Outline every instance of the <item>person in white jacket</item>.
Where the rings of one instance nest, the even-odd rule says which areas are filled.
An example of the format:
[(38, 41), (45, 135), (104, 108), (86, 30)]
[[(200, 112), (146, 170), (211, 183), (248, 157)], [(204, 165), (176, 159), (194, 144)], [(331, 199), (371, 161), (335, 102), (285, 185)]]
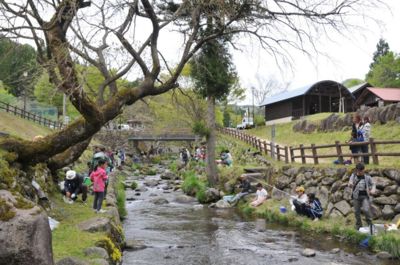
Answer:
[[(364, 141), (365, 142), (369, 142), (369, 140), (371, 136), (371, 126), (370, 122), (369, 117), (364, 117), (363, 120), (363, 124), (360, 126), (359, 131), (360, 129), (363, 135)], [(367, 144), (361, 146), (361, 153), (368, 153), (369, 151), (369, 145)], [(363, 156), (363, 160), (364, 164), (369, 164), (369, 156), (367, 155), (365, 156)]]

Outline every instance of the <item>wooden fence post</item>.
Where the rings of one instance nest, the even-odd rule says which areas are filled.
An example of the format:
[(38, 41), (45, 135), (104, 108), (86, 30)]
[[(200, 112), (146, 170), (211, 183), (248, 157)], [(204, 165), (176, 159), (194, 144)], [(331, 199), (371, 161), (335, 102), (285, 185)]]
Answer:
[(300, 151), (302, 162), (302, 164), (306, 164), (306, 160), (305, 156), (304, 145), (302, 144), (300, 144)]
[(374, 142), (374, 138), (370, 138), (369, 140), (370, 150), (372, 157), (373, 162), (375, 165), (379, 165), (378, 155), (377, 157), (376, 153), (377, 153), (376, 143)]
[(288, 165), (289, 161), (289, 157), (288, 146), (286, 146), (284, 147), (285, 155), (285, 163), (287, 163)]
[(336, 149), (339, 162), (342, 164), (344, 160), (341, 146), (339, 141), (335, 141)]
[(270, 142), (270, 153), (272, 158), (274, 158), (274, 146), (272, 142)]
[(292, 146), (289, 147), (290, 153), (291, 162), (294, 163), (295, 161), (294, 155), (294, 151)]
[(317, 150), (315, 146), (315, 144), (311, 144), (313, 157), (314, 161), (314, 164), (318, 164)]
[(264, 139), (263, 143), (264, 147), (264, 151), (266, 155), (268, 154), (267, 145), (267, 143)]
[(279, 162), (280, 161), (281, 161), (280, 153), (280, 149), (279, 145), (276, 145), (276, 156)]

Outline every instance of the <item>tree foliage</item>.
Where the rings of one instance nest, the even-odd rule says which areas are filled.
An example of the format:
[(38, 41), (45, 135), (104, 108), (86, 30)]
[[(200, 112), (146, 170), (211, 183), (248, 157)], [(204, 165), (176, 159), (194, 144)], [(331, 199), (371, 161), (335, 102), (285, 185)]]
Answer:
[(36, 60), (36, 53), (34, 48), (27, 44), (20, 44), (11, 40), (3, 36), (0, 36), (0, 79), (6, 87), (9, 92), (15, 96), (22, 96), (26, 90), (28, 96), (32, 93), (36, 78), (41, 71), (41, 69)]
[(367, 81), (372, 85), (378, 87), (383, 87), (400, 88), (400, 56), (390, 51), (382, 56), (378, 58), (377, 62), (374, 65), (367, 77)]

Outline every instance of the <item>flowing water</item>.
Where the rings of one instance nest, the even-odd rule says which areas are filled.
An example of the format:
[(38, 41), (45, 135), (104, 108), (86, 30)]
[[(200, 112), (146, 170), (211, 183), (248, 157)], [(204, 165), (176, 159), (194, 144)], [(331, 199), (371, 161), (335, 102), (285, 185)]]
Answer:
[[(301, 264), (312, 265), (340, 265), (345, 264), (364, 265), (368, 264), (381, 265), (391, 265), (398, 264), (397, 261), (382, 261), (377, 259), (370, 253), (358, 247), (351, 247), (326, 236), (312, 237), (281, 226), (266, 223), (264, 219), (247, 220), (241, 216), (233, 209), (213, 209), (205, 208), (195, 202), (191, 203), (178, 203), (173, 200), (183, 192), (164, 191), (161, 187), (157, 186), (135, 195), (134, 191), (127, 191), (127, 197), (134, 196), (136, 200), (127, 202), (128, 215), (124, 223), (126, 239), (140, 240), (148, 247), (141, 250), (124, 252), (123, 265), (143, 265), (147, 264), (158, 265), (166, 264), (177, 265), (204, 265), (208, 264), (223, 265), (227, 264), (232, 265), (290, 264), (297, 265)], [(311, 258), (303, 257), (300, 253), (305, 248), (312, 248), (316, 250), (316, 256)], [(169, 204), (156, 205), (150, 201), (156, 198), (164, 198), (168, 200)], [(332, 248), (341, 248), (340, 252), (336, 254), (331, 253)], [(157, 177), (146, 177), (146, 179), (160, 179)], [(143, 186), (143, 181), (138, 182)]]

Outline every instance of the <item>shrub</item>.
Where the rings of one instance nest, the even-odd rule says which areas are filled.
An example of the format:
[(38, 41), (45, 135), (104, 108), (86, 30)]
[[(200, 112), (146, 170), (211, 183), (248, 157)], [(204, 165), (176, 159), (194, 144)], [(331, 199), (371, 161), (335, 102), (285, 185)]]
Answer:
[(200, 203), (205, 201), (205, 196), (206, 184), (200, 180), (198, 178), (194, 172), (192, 171), (187, 171), (183, 173), (184, 182), (182, 184), (182, 190), (187, 194), (191, 196), (196, 196)]
[(125, 191), (125, 187), (123, 182), (124, 178), (120, 176), (119, 178), (118, 176), (118, 181), (116, 190), (117, 208), (121, 219), (123, 219), (126, 217), (127, 213), (125, 205), (126, 197)]

